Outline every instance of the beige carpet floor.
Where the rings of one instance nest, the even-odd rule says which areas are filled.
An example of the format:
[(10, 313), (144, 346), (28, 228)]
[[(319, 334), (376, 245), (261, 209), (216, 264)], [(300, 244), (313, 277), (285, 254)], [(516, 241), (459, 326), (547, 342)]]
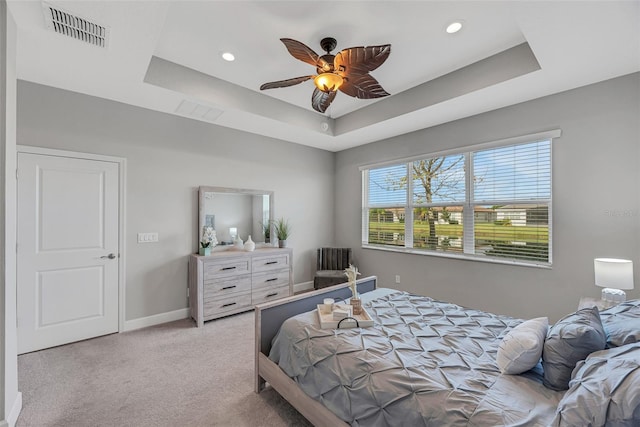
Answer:
[(17, 423), (18, 427), (36, 427), (59, 426), (69, 427), (182, 426), (308, 426), (312, 425), (271, 388), (259, 394), (254, 393), (254, 313), (250, 312), (204, 323), (204, 328), (197, 328), (191, 320), (182, 320), (139, 330), (106, 336), (19, 356), (18, 361), (19, 389), (23, 394), (23, 408)]

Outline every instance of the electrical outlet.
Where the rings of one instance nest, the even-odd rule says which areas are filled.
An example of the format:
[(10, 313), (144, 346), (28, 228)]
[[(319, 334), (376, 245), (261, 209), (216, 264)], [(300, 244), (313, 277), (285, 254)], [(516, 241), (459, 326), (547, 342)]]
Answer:
[(395, 278), (395, 282), (396, 284), (400, 284), (401, 282), (400, 275), (396, 275)]

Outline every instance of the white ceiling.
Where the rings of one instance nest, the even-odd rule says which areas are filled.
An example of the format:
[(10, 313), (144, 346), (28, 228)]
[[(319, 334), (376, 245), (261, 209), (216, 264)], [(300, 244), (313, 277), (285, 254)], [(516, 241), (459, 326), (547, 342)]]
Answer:
[[(640, 71), (640, 1), (326, 1), (54, 1), (48, 3), (110, 28), (109, 47), (103, 50), (46, 29), (41, 1), (7, 1), (18, 28), (17, 74), (20, 79), (173, 114), (185, 100), (213, 109), (205, 120), (224, 126), (333, 151), (337, 151), (622, 75)], [(339, 93), (325, 116), (312, 110), (310, 102), (314, 84), (310, 81), (288, 88), (258, 91), (262, 83), (315, 73), (313, 67), (291, 57), (279, 39), (285, 37), (299, 40), (321, 54), (319, 41), (329, 35), (339, 42), (334, 54), (346, 47), (391, 43), (391, 54), (384, 64), (371, 73), (392, 96), (374, 100), (361, 100)], [(443, 29), (453, 20), (461, 20), (465, 25), (458, 34), (448, 35)], [(226, 62), (219, 56), (227, 50), (235, 54), (235, 62)]]

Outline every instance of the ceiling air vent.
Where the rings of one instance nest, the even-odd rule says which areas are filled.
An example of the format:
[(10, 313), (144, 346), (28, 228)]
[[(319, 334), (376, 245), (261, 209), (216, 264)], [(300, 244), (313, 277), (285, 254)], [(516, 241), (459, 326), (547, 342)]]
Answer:
[(42, 4), (47, 28), (59, 33), (92, 45), (105, 48), (108, 47), (108, 42), (109, 28), (105, 26), (68, 12), (58, 7), (43, 2)]
[(177, 113), (184, 116), (201, 120), (210, 122), (214, 122), (224, 111), (213, 107), (209, 107), (204, 105), (187, 100), (183, 100), (178, 106), (175, 111)]

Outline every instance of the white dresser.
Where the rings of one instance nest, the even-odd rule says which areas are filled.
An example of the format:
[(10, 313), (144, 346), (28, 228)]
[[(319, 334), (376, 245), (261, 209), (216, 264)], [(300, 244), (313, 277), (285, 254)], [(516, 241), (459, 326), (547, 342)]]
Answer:
[(250, 310), (257, 304), (293, 295), (292, 249), (268, 248), (261, 248), (251, 252), (237, 251), (233, 250), (214, 252), (209, 256), (191, 255), (189, 261), (189, 300), (191, 317), (196, 321), (198, 327), (202, 326), (204, 321)]

